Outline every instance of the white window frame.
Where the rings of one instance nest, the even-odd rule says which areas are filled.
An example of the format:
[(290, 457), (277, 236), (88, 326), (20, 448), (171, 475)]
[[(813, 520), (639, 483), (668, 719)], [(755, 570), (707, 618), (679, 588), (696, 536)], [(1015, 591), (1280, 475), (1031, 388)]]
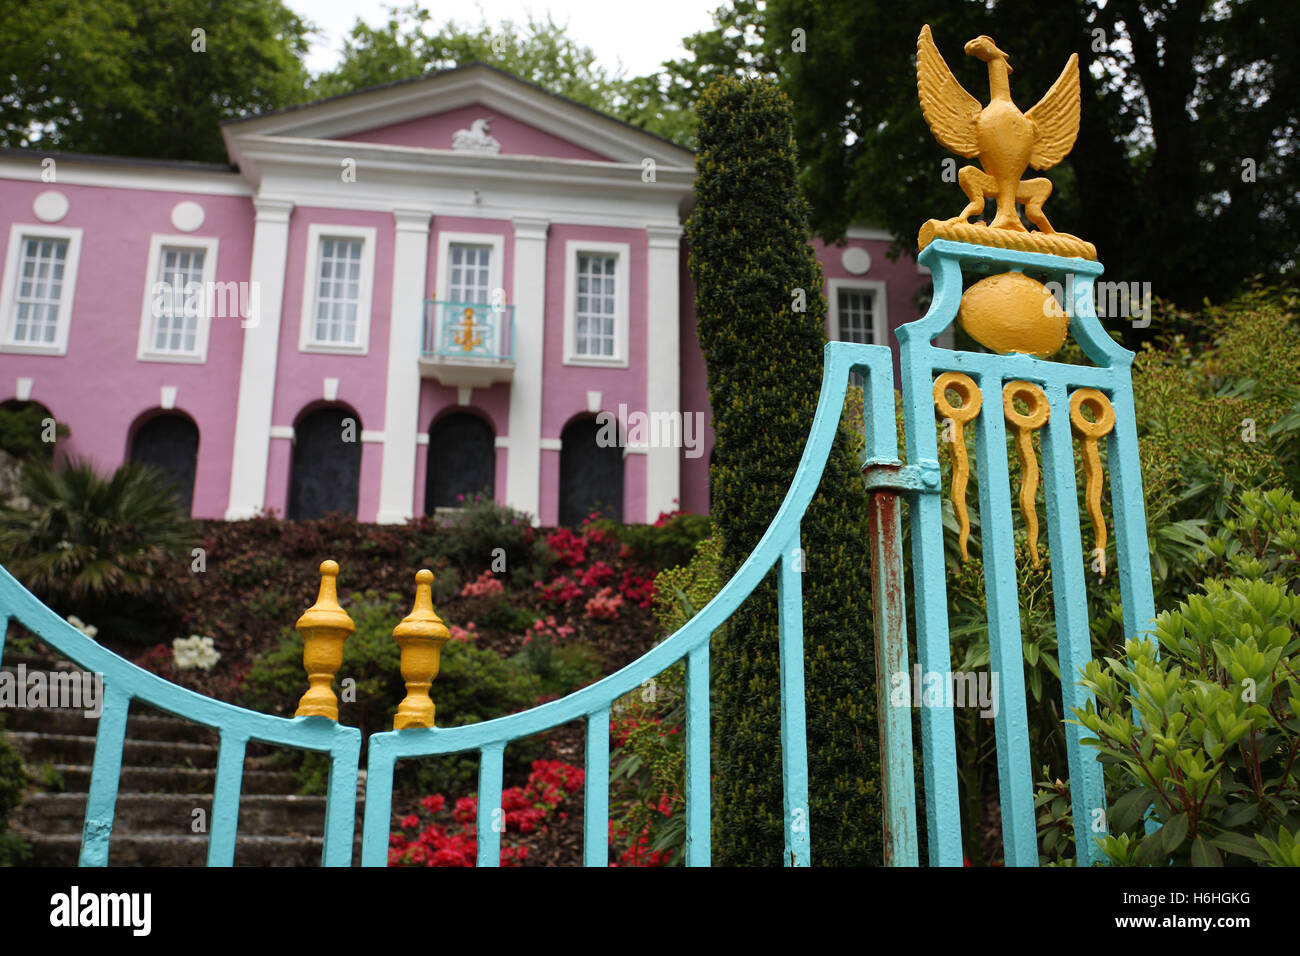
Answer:
[(505, 289), (503, 278), (504, 272), (504, 236), (500, 234), (481, 234), (443, 231), (437, 234), (437, 278), (432, 298), (437, 301), (450, 301), (450, 248), (452, 244), (491, 246), (491, 260), (489, 268), (489, 290)]
[[(305, 250), (299, 350), (303, 352), (362, 355), (368, 355), (372, 299), (375, 276), (375, 249), (378, 231), (375, 227), (348, 226), (312, 223), (308, 228)], [(362, 243), (359, 280), (357, 320), (357, 341), (351, 345), (315, 340), (316, 294), (319, 277), (321, 239), (325, 238), (360, 239)]]
[[(150, 244), (138, 344), (137, 361), (201, 364), (206, 362), (211, 320), (214, 305), (215, 291), (214, 285), (219, 244), (219, 239), (214, 237), (197, 237), (187, 234), (152, 234)], [(153, 314), (154, 286), (160, 282), (170, 282), (169, 278), (156, 274), (164, 247), (185, 248), (204, 251), (204, 262), (201, 280), (203, 287), (193, 352), (159, 351), (154, 346), (155, 318)]]
[[(83, 229), (40, 224), (15, 223), (11, 226), (4, 267), (3, 286), (0, 294), (0, 351), (31, 354), (66, 355), (72, 308), (75, 294)], [(62, 239), (68, 242), (54, 343), (17, 342), (13, 337), (13, 313), (17, 294), (22, 248), (26, 240), (41, 238)]]
[[(566, 241), (565, 252), (564, 315), (564, 365), (600, 367), (629, 367), (630, 257), (631, 247), (629, 243), (610, 242), (576, 239)], [(576, 350), (576, 297), (577, 259), (580, 254), (616, 255), (615, 276), (616, 289), (615, 300), (615, 350), (613, 356), (595, 356), (578, 354)]]
[(868, 291), (873, 294), (872, 321), (872, 344), (889, 345), (886, 300), (886, 283), (881, 280), (851, 279), (827, 279), (827, 333), (829, 341), (843, 341), (838, 338), (840, 331), (840, 320), (838, 308), (839, 291)]

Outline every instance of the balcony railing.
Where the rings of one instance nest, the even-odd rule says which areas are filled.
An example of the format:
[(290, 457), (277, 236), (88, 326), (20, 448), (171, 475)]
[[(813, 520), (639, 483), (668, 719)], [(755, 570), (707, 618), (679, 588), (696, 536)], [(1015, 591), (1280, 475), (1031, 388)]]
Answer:
[(496, 382), (512, 380), (514, 367), (513, 344), (513, 306), (436, 300), (426, 300), (420, 359), (422, 373), (447, 385), (477, 387), (485, 387)]

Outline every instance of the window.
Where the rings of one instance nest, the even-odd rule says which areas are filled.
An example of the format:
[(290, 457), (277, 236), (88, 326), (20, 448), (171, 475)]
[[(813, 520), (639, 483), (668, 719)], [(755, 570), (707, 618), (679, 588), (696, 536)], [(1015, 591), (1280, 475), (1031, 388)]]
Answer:
[(616, 281), (615, 276), (616, 256), (579, 254), (577, 266), (577, 287), (575, 349), (577, 355), (612, 357), (615, 353)]
[(448, 295), (450, 301), (474, 304), (488, 304), (491, 300), (491, 262), (492, 246), (456, 244), (450, 244)]
[[(868, 344), (889, 344), (886, 311), (885, 282), (877, 280), (832, 279), (827, 282), (828, 318), (828, 337), (832, 340)], [(862, 375), (856, 372), (851, 375), (851, 385), (859, 388), (865, 383)]]
[(376, 232), (375, 228), (341, 227), (312, 224), (308, 231), (308, 256), (304, 279), (302, 350), (365, 353), (368, 348), (369, 319), (374, 275), (374, 252)]
[(874, 302), (874, 292), (868, 290), (840, 288), (838, 292), (837, 312), (839, 327), (838, 340), (858, 343), (869, 344), (874, 341), (873, 316)]
[(137, 358), (142, 361), (197, 363), (205, 362), (210, 322), (213, 313), (214, 285), (218, 240), (175, 235), (156, 235), (151, 238), (146, 277)]
[(626, 244), (570, 241), (567, 248), (566, 287), (566, 364), (616, 365), (626, 367), (628, 360), (629, 268), (630, 245)]
[(66, 348), (82, 230), (52, 227), (14, 225), (11, 229), (5, 264), (3, 293), (0, 297), (0, 311), (4, 324), (3, 346), (6, 350), (60, 354), (66, 353)]

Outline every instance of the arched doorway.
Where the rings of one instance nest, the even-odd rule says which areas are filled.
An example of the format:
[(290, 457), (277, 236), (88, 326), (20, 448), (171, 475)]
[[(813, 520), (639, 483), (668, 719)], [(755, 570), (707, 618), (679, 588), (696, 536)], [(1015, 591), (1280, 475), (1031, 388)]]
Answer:
[(601, 429), (595, 418), (583, 418), (569, 423), (561, 433), (559, 524), (564, 525), (578, 525), (593, 511), (622, 522), (623, 508), (623, 479), (624, 461), (622, 449), (615, 445), (602, 448), (597, 439)]
[(165, 413), (148, 419), (136, 429), (131, 442), (129, 460), (158, 468), (171, 480), (178, 507), (185, 514), (191, 514), (199, 440), (199, 433), (196, 425), (188, 416), (178, 413)]
[(319, 519), (332, 511), (357, 516), (361, 463), (361, 422), (355, 411), (338, 405), (319, 408), (301, 417), (295, 426), (295, 436), (290, 479), (288, 518), (296, 520)]
[(451, 508), (463, 504), (458, 497), (463, 495), (467, 499), (475, 493), (485, 493), (488, 498), (493, 497), (495, 488), (495, 435), (491, 426), (476, 415), (458, 412), (441, 417), (430, 429), (426, 463), (425, 514), (430, 516), (438, 508)]

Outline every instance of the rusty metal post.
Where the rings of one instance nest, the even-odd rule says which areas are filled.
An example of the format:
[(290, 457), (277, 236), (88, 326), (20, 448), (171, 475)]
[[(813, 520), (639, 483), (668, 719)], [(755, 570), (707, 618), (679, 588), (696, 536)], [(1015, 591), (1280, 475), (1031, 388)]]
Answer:
[[(901, 503), (898, 491), (881, 487), (897, 479), (898, 466), (875, 464), (868, 469), (869, 483), (874, 486), (868, 497), (868, 518), (871, 561), (877, 709), (882, 786), (884, 862), (886, 866), (918, 866), (914, 773), (911, 740), (911, 682), (909, 678), (901, 531)], [(902, 701), (895, 692), (901, 687)]]

